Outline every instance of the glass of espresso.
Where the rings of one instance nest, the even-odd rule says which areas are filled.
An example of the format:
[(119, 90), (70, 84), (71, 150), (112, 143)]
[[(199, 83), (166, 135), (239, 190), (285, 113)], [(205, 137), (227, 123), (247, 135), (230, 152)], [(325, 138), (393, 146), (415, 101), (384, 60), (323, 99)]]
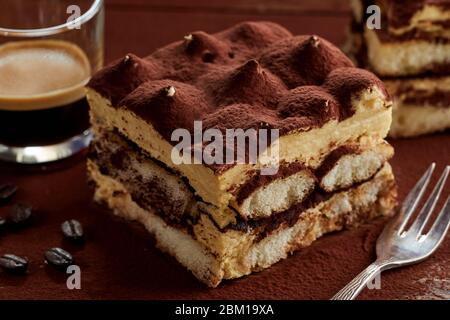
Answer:
[(85, 86), (93, 73), (102, 67), (104, 46), (104, 17), (103, 0), (0, 0), (0, 160), (27, 164), (42, 163), (63, 159), (78, 153), (89, 145), (91, 134), (89, 127), (88, 105), (85, 96)]

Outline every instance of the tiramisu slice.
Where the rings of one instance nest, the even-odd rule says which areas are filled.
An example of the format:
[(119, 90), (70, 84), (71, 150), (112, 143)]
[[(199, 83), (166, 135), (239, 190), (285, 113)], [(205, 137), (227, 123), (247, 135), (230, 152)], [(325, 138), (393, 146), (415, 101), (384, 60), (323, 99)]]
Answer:
[(450, 76), (446, 77), (441, 77), (436, 77), (409, 78), (399, 79), (386, 79), (385, 82), (386, 87), (395, 101), (393, 109), (393, 120), (389, 135), (393, 137), (408, 137), (442, 131), (450, 127)]
[[(106, 204), (118, 215), (142, 223), (155, 238), (160, 249), (169, 253), (207, 285), (215, 287), (224, 279), (236, 278), (266, 268), (326, 233), (357, 225), (379, 216), (390, 215), (395, 204), (396, 190), (393, 174), (387, 161), (393, 154), (393, 149), (384, 139), (391, 124), (391, 102), (380, 80), (369, 72), (359, 69), (338, 49), (327, 41), (317, 36), (294, 36), (281, 26), (267, 22), (246, 22), (216, 34), (194, 32), (144, 58), (129, 54), (96, 74), (88, 85), (88, 97), (95, 136), (88, 162), (89, 175), (96, 187), (95, 200)], [(244, 140), (260, 142), (264, 132), (276, 132), (262, 148), (259, 142), (255, 161), (251, 161), (252, 145), (239, 150), (239, 136), (232, 136), (232, 147), (238, 146), (224, 162), (216, 161), (222, 153), (229, 156), (229, 130), (248, 133)], [(180, 155), (180, 133), (187, 132), (190, 153)], [(211, 140), (223, 141), (223, 147), (210, 152)]]
[(450, 72), (450, 0), (419, 0), (409, 1), (387, 0), (352, 0), (356, 23), (361, 23), (364, 19), (364, 14), (370, 5), (377, 5), (381, 10), (381, 28), (364, 28), (364, 35), (367, 48), (368, 61), (371, 68), (378, 74), (382, 76), (410, 76), (429, 72), (446, 74)]
[[(393, 110), (393, 122), (389, 135), (393, 137), (410, 137), (450, 129), (450, 0), (435, 0), (405, 1), (383, 0), (352, 0), (353, 19), (349, 36), (344, 49), (359, 65), (373, 71), (383, 79), (394, 103)], [(380, 8), (381, 20), (381, 29), (372, 29), (368, 27), (369, 19), (373, 22), (375, 12), (372, 5), (376, 5)], [(372, 16), (366, 14), (368, 8)]]

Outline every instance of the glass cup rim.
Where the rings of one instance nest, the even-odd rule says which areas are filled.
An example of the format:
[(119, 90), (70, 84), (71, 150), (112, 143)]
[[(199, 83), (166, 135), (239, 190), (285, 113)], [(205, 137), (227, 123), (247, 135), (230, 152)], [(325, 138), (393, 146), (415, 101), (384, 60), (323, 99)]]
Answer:
[(62, 24), (54, 26), (42, 28), (30, 29), (20, 29), (4, 28), (0, 27), (0, 36), (11, 37), (41, 37), (48, 36), (61, 33), (67, 31), (73, 30), (75, 26), (84, 24), (93, 18), (100, 11), (103, 6), (103, 0), (93, 0), (91, 7), (81, 16), (69, 22)]

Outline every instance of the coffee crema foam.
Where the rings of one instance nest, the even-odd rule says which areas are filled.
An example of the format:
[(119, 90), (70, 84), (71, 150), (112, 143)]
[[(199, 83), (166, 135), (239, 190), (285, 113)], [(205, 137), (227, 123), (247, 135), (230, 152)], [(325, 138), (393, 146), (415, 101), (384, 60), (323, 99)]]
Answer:
[(85, 86), (89, 80), (91, 73), (90, 63), (85, 53), (75, 44), (59, 40), (34, 40), (28, 41), (10, 42), (0, 46), (0, 110), (23, 111), (46, 109), (65, 105), (79, 100), (85, 96)]

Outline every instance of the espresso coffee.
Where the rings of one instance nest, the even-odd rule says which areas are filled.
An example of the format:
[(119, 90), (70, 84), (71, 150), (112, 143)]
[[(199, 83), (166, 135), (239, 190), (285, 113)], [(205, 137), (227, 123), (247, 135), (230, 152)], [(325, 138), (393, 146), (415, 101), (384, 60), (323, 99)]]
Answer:
[(0, 144), (15, 146), (46, 145), (60, 142), (81, 133), (89, 127), (88, 110), (84, 86), (88, 81), (91, 73), (89, 61), (84, 52), (77, 46), (68, 42), (56, 40), (36, 40), (30, 41), (11, 42), (0, 46)]

